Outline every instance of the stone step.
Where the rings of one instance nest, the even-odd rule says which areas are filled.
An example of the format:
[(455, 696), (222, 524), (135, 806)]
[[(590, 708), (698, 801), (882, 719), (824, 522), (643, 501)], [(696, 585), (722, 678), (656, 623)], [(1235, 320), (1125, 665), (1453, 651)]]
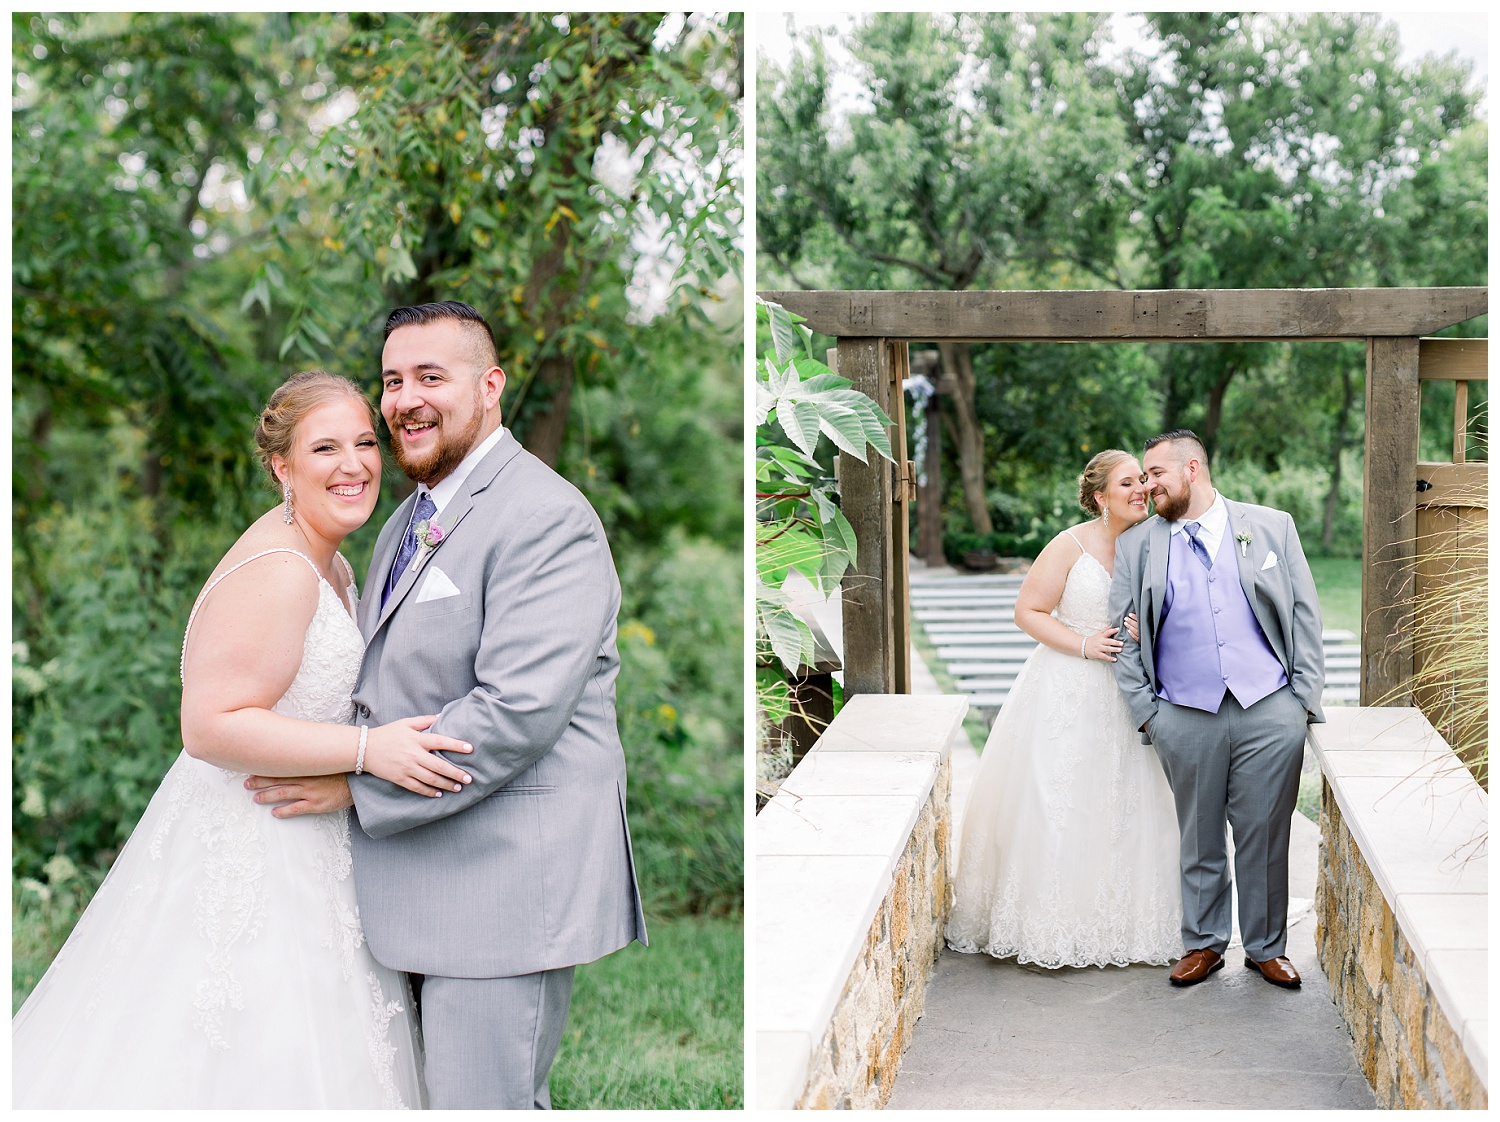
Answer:
[(1010, 633), (995, 631), (949, 634), (940, 634), (928, 633), (928, 639), (934, 646), (955, 646), (1000, 645), (1029, 649), (1033, 648), (1037, 645), (1034, 639), (1018, 630)]
[(984, 587), (998, 586), (1019, 587), (1024, 579), (1024, 574), (968, 574), (948, 573), (941, 576), (913, 571), (909, 580), (912, 587), (975, 586)]
[(965, 683), (970, 678), (988, 678), (992, 676), (1014, 680), (1025, 665), (1025, 661), (1016, 661), (1016, 663), (1002, 663), (1002, 661), (975, 661), (975, 663), (948, 663), (948, 670), (962, 688), (969, 688)]
[(914, 610), (913, 616), (925, 625), (930, 622), (974, 621), (979, 622), (1009, 623), (1013, 626), (1014, 611), (993, 608), (971, 609), (937, 608), (939, 609)]
[(1013, 624), (1007, 625), (1002, 621), (961, 622), (957, 621), (927, 622), (923, 627), (930, 639), (936, 642), (938, 636), (955, 636), (969, 634), (1025, 634)]

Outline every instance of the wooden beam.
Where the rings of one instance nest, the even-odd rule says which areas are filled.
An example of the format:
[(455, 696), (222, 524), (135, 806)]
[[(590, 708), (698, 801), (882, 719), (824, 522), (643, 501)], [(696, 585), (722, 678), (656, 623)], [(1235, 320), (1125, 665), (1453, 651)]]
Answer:
[(1420, 340), (1419, 357), (1419, 378), (1424, 381), (1431, 380), (1478, 381), (1487, 380), (1487, 339), (1434, 338)]
[(1362, 574), (1361, 706), (1410, 706), (1413, 657), (1411, 626), (1415, 586), (1417, 478), (1419, 403), (1418, 370), (1419, 340), (1413, 337), (1394, 339), (1373, 338), (1367, 341), (1365, 474), (1364, 479), (1364, 554)]
[(835, 337), (860, 336), (912, 340), (1026, 341), (1030, 340), (1135, 342), (1181, 340), (1226, 341), (1324, 340), (1420, 336), (1487, 313), (1487, 287), (1334, 289), (971, 291), (789, 291), (760, 293), (806, 319), (811, 329)]
[[(846, 573), (842, 583), (842, 603), (844, 694), (895, 693), (894, 630), (891, 589), (895, 574), (892, 548), (893, 480), (892, 465), (870, 452), (869, 464), (841, 451), (838, 466), (841, 507), (857, 538), (857, 564)], [(891, 415), (891, 348), (884, 338), (838, 338), (837, 371)]]

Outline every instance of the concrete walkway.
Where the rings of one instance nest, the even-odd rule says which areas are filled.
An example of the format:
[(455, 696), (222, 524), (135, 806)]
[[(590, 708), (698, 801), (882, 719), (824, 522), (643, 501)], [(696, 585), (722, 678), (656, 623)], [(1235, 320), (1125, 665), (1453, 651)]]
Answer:
[[(1224, 968), (1198, 987), (1170, 987), (1165, 967), (1048, 969), (948, 951), (941, 955), (887, 1109), (1071, 1108), (1076, 1109), (1210, 1108), (1374, 1109), (1374, 1099), (1315, 957), (1315, 917), (1310, 908), (1316, 885), (1318, 837), (1317, 826), (1298, 813), (1293, 824), (1290, 891), (1294, 912), (1287, 952), (1304, 979), (1300, 990), (1280, 990), (1246, 969), (1237, 944), (1228, 951)], [(958, 836), (978, 753), (966, 742), (954, 748), (954, 839)], [(914, 659), (914, 693), (939, 692), (938, 683), (919, 659)], [(912, 577), (914, 602), (918, 586), (944, 577), (920, 572), (914, 562)]]
[[(1202, 984), (1180, 990), (1168, 984), (1166, 967), (1048, 969), (944, 950), (887, 1109), (1073, 1108), (1078, 1109), (1212, 1108), (1273, 1109), (1375, 1109), (1373, 1094), (1356, 1061), (1350, 1036), (1330, 999), (1327, 981), (1316, 963), (1313, 917), (1310, 913), (1290, 928), (1287, 953), (1304, 978), (1301, 990), (1280, 990), (1244, 968), (1242, 951), (1230, 949), (1224, 968)], [(1317, 827), (1299, 814), (1294, 821), (1291, 895), (1311, 898), (1316, 880)]]

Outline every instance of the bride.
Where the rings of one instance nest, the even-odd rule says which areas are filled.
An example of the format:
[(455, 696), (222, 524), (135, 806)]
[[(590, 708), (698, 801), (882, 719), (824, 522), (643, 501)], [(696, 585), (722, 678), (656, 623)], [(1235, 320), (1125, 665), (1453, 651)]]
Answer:
[(13, 1103), (14, 1107), (285, 1108), (422, 1107), (418, 1031), (403, 977), (377, 964), (365, 947), (352, 885), (347, 812), (286, 818), (284, 809), (257, 805), (243, 786), (245, 774), (286, 775), (367, 771), (433, 798), (470, 778), (435, 751), (469, 752), (458, 740), (424, 732), (435, 718), (419, 716), (361, 732), (347, 723), (364, 644), (354, 620), (355, 578), (337, 546), (374, 511), (382, 468), (373, 409), (352, 381), (314, 370), (296, 375), (273, 394), (255, 430), (262, 461), (282, 489), (284, 501), (252, 524), (218, 565), (194, 606), (184, 638), (182, 724), (184, 747), (71, 936), (13, 1021)]
[(1026, 662), (989, 734), (964, 817), (954, 908), (945, 933), (949, 947), (1051, 967), (1171, 962), (1181, 956), (1179, 834), (1173, 797), (1153, 750), (1141, 744), (1109, 665), (1122, 645), (1106, 614), (1116, 537), (1146, 517), (1147, 488), (1141, 466), (1130, 453), (1109, 449), (1092, 457), (1080, 478), (1080, 505), (1098, 518), (1062, 532), (1043, 549), (1017, 593), (1015, 622), (1041, 645)]

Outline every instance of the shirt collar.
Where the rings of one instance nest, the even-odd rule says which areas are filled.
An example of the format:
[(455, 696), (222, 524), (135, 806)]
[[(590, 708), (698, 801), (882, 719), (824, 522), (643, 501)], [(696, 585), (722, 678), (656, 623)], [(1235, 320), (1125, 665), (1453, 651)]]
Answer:
[(1190, 521), (1197, 521), (1204, 531), (1217, 538), (1221, 536), (1227, 523), (1227, 508), (1221, 495), (1215, 489), (1215, 498), (1209, 509), (1197, 519), (1183, 519), (1170, 523), (1171, 534), (1185, 533), (1185, 524)]
[(467, 477), (483, 458), (498, 444), (505, 431), (504, 426), (498, 426), (496, 430), (473, 448), (453, 471), (430, 489), (425, 484), (419, 485), (419, 496), (423, 493), (430, 494), (436, 506), (436, 512), (441, 513), (466, 483)]

